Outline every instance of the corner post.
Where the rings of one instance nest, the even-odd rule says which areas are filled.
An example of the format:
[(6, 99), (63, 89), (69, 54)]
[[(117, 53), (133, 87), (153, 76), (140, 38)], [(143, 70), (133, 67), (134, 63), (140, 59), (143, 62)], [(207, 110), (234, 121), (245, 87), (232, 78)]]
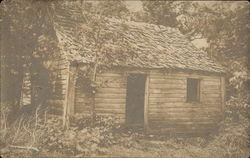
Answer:
[(149, 87), (150, 73), (147, 73), (147, 75), (145, 85), (145, 90), (144, 105), (144, 128), (147, 133), (149, 129), (148, 120), (148, 110), (149, 94)]
[(223, 114), (224, 115), (222, 115), (224, 119), (225, 104), (225, 77), (222, 77), (220, 78), (221, 82), (221, 110)]
[(69, 121), (70, 115), (72, 115), (74, 114), (75, 96), (75, 90), (77, 74), (77, 70), (78, 66), (75, 64), (70, 64), (69, 67), (67, 82), (66, 89), (66, 93), (64, 106), (63, 121), (63, 127), (68, 128), (70, 123)]

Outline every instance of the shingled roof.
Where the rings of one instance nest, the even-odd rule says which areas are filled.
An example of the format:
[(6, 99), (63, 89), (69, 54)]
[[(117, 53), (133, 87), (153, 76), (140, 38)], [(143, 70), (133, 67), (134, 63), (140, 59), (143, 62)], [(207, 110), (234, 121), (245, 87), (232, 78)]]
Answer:
[[(119, 20), (115, 19), (109, 19), (107, 24), (108, 26), (108, 30), (113, 32), (120, 28), (125, 24), (127, 28), (123, 33), (126, 41), (133, 45), (133, 50), (136, 52), (137, 56), (127, 60), (126, 63), (119, 63), (119, 60), (113, 64), (126, 67), (147, 68), (181, 69), (186, 70), (201, 71), (208, 72), (223, 73), (224, 71), (222, 67), (207, 56), (206, 52), (202, 51), (198, 49), (183, 35), (182, 35), (178, 29), (171, 28), (159, 25), (150, 24), (146, 23), (129, 21), (123, 22)], [(76, 37), (79, 32), (80, 27), (85, 21), (78, 19), (65, 15), (61, 15), (57, 15), (55, 22), (55, 28), (61, 50), (66, 54), (67, 60), (80, 62), (83, 63), (89, 63), (93, 62), (94, 54), (90, 47), (83, 46), (83, 42), (78, 40)]]

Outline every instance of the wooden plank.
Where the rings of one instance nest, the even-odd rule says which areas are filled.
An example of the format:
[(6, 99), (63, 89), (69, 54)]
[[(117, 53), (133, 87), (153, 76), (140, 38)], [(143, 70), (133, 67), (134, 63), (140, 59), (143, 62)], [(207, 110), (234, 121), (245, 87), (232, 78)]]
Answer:
[(204, 81), (204, 85), (207, 86), (214, 85), (219, 86), (220, 84), (220, 82), (216, 82), (218, 81), (214, 82), (208, 81), (210, 82), (206, 81)]
[(81, 116), (85, 116), (87, 118), (91, 116), (91, 112), (89, 111), (76, 111), (76, 114), (81, 114)]
[(210, 108), (212, 107), (208, 108), (167, 108), (163, 107), (161, 108), (151, 107), (149, 111), (152, 113), (160, 113), (158, 112), (163, 113), (172, 113), (170, 112), (176, 113), (174, 112), (179, 113), (187, 113), (191, 112), (198, 113), (196, 112), (205, 113), (216, 112), (220, 112), (219, 110), (221, 109), (217, 108)]
[(70, 66), (70, 70), (69, 75), (70, 75), (69, 80), (69, 85), (68, 92), (69, 90), (68, 99), (68, 105), (70, 109), (69, 110), (70, 114), (74, 114), (75, 97), (75, 91), (76, 83), (77, 71), (77, 67), (75, 66)]
[(88, 96), (87, 92), (83, 91), (80, 89), (76, 89), (76, 93), (75, 91), (77, 97), (87, 97)]
[(78, 109), (79, 107), (82, 108), (86, 108), (84, 107), (88, 108), (86, 107), (91, 107), (90, 103), (78, 102), (76, 102), (75, 105)]
[(121, 104), (119, 103), (115, 104), (103, 103), (99, 103), (95, 105), (97, 106), (95, 107), (103, 107), (112, 109), (113, 108), (120, 108), (125, 109), (125, 104)]
[(186, 97), (186, 93), (172, 93), (168, 92), (170, 93), (152, 93), (148, 96), (151, 98), (167, 98), (165, 97), (170, 98), (185, 98)]
[(224, 109), (225, 106), (225, 92), (226, 94), (225, 86), (225, 78), (223, 77), (219, 78), (221, 79), (221, 109), (224, 114), (225, 108)]
[(149, 97), (150, 91), (149, 87), (150, 81), (150, 74), (148, 74), (146, 78), (145, 85), (145, 89), (144, 104), (144, 126), (146, 130), (147, 132), (148, 130), (148, 126), (149, 128), (148, 121), (148, 114), (149, 106), (148, 108), (149, 104)]
[(106, 83), (101, 83), (100, 86), (102, 88), (126, 88), (126, 84), (124, 83), (118, 83), (112, 82), (108, 82)]
[(185, 89), (187, 87), (186, 84), (170, 84), (164, 83), (166, 84), (150, 84), (149, 86), (150, 88), (165, 89)]
[(66, 82), (65, 87), (66, 92), (65, 97), (63, 108), (63, 127), (66, 127), (67, 128), (69, 124), (69, 119), (68, 106), (67, 108), (68, 104), (68, 99), (69, 91), (68, 93), (69, 85), (69, 68), (68, 66), (67, 74), (67, 78)]
[(84, 109), (91, 110), (91, 105), (87, 103), (81, 103), (77, 102), (75, 103), (75, 107), (76, 111), (78, 109)]
[(110, 116), (115, 118), (124, 119), (125, 119), (125, 115), (123, 114), (117, 114), (103, 113), (99, 113), (99, 112), (95, 114), (98, 116), (106, 116), (104, 117)]
[(150, 94), (160, 94), (158, 93), (162, 94), (175, 93), (177, 94), (182, 93), (186, 93), (186, 89), (181, 88), (177, 89), (173, 88), (169, 89), (171, 88), (168, 89), (150, 88)]
[(212, 78), (204, 78), (204, 82), (211, 82), (216, 83), (220, 83), (220, 77), (214, 77)]
[(75, 105), (75, 109), (91, 109), (91, 104), (90, 103), (86, 103), (76, 102)]
[(176, 128), (180, 127), (183, 128), (181, 127), (186, 127), (191, 126), (199, 128), (199, 126), (204, 126), (202, 127), (206, 126), (211, 125), (215, 123), (216, 122), (212, 120), (196, 121), (175, 121), (159, 120), (150, 120), (150, 123), (152, 123), (164, 125), (164, 127), (178, 127)]
[(75, 113), (85, 112), (86, 111), (91, 112), (91, 107), (83, 107), (85, 108), (78, 106), (80, 107), (75, 108)]
[(119, 99), (121, 98), (116, 99), (112, 99), (100, 98), (95, 98), (95, 103), (111, 103), (109, 104), (116, 103), (117, 104), (118, 103), (122, 104), (126, 102), (126, 100), (124, 99)]
[(181, 117), (186, 118), (190, 117), (188, 118), (194, 118), (194, 117), (198, 119), (202, 118), (207, 117), (207, 118), (218, 117), (217, 115), (219, 115), (219, 112), (204, 113), (198, 112), (171, 112), (163, 111), (165, 112), (161, 111), (155, 111), (153, 112), (149, 111), (149, 119), (161, 120), (165, 118), (179, 118)]
[(218, 107), (218, 104), (213, 104), (215, 103), (210, 104), (206, 103), (207, 104), (203, 103), (188, 103), (186, 102), (182, 103), (184, 102), (179, 103), (175, 102), (171, 102), (167, 103), (153, 103), (149, 104), (150, 109), (152, 107), (162, 108), (163, 107), (170, 108), (174, 107), (175, 108), (184, 108), (188, 107), (193, 108), (213, 107)]
[(180, 110), (184, 109), (184, 111), (189, 110), (195, 110), (199, 109), (203, 111), (205, 111), (211, 109), (215, 109), (219, 110), (219, 106), (218, 105), (220, 104), (218, 104), (215, 106), (211, 106), (212, 105), (214, 104), (209, 105), (209, 106), (207, 105), (202, 104), (202, 106), (200, 105), (195, 104), (191, 105), (193, 104), (174, 103), (164, 103), (162, 104), (150, 104), (150, 109), (158, 109), (162, 110), (167, 109), (165, 110), (170, 109), (170, 110), (173, 109)]
[(84, 106), (82, 107), (86, 106), (90, 106), (89, 107), (91, 106), (91, 102), (81, 102), (77, 101), (74, 103), (78, 106)]
[[(184, 114), (189, 114), (193, 113), (194, 115), (194, 113), (199, 114), (211, 114), (220, 113), (220, 109), (218, 108), (205, 109), (193, 108), (187, 109), (189, 108), (163, 108), (165, 109), (161, 108), (150, 108), (149, 111), (150, 114), (157, 114), (166, 115), (171, 114), (169, 115), (174, 114), (178, 114), (176, 115), (181, 114), (181, 115)], [(195, 117), (197, 116), (192, 116)]]
[(203, 85), (203, 87), (201, 88), (208, 90), (217, 90), (215, 91), (220, 90), (220, 85)]
[(207, 97), (202, 100), (206, 103), (221, 103), (221, 98), (219, 97), (208, 97), (210, 98)]
[(99, 108), (95, 108), (96, 112), (99, 113), (103, 113), (118, 114), (124, 114), (125, 112), (125, 110), (123, 109), (113, 109)]
[(173, 98), (154, 98), (150, 97), (149, 100), (150, 105), (151, 103), (155, 103), (170, 102), (185, 102), (186, 101), (185, 97)]
[(184, 129), (182, 130), (187, 129), (187, 130), (190, 129), (196, 129), (198, 130), (204, 128), (202, 129), (207, 128), (208, 128), (215, 125), (215, 122), (213, 121), (196, 122), (168, 122), (156, 120), (151, 120), (149, 123), (155, 127), (167, 128), (178, 129)]
[[(200, 122), (198, 121), (203, 122), (209, 122), (209, 121), (213, 122), (217, 121), (217, 119), (213, 117), (200, 117), (196, 118), (192, 117), (188, 117), (180, 118), (172, 117), (168, 118), (169, 117), (165, 118), (161, 118), (161, 121), (166, 122)], [(156, 121), (160, 118), (151, 118), (150, 121)]]
[(79, 108), (91, 108), (91, 104), (89, 103), (76, 102), (76, 107)]
[(89, 103), (90, 101), (91, 103), (90, 98), (76, 98), (76, 102)]
[[(163, 107), (191, 107), (192, 104), (189, 104), (185, 102), (165, 102), (161, 103), (151, 103), (149, 104), (150, 108), (153, 107), (160, 107), (158, 108)], [(194, 106), (198, 107), (201, 105), (198, 104)]]
[(126, 93), (112, 93), (114, 94), (106, 93), (97, 93), (96, 96), (96, 98), (126, 98)]
[(175, 113), (179, 113), (176, 115), (181, 114), (191, 114), (189, 113), (198, 114), (202, 114), (200, 115), (204, 114), (204, 115), (212, 113), (217, 113), (221, 112), (219, 110), (221, 109), (217, 108), (219, 109), (203, 109), (208, 111), (204, 112), (203, 111), (202, 109), (183, 109), (179, 108), (173, 109), (174, 108), (170, 109), (167, 109), (151, 108), (149, 111), (150, 114), (160, 114), (165, 115), (163, 114), (167, 115), (170, 114), (170, 115)]
[(124, 88), (99, 88), (98, 90), (97, 88), (97, 93), (95, 94), (100, 93), (108, 93), (113, 94), (116, 93), (114, 94), (119, 93), (126, 93), (126, 89)]
[(76, 93), (76, 99), (80, 98), (84, 98), (85, 99), (90, 97), (87, 96), (83, 93)]
[(202, 95), (206, 98), (218, 98), (222, 95), (219, 93), (202, 93)]
[(221, 92), (217, 90), (215, 91), (210, 91), (202, 90), (202, 94), (209, 94), (207, 95), (211, 94), (215, 94), (220, 95), (221, 93)]
[(199, 111), (188, 111), (184, 112), (172, 111), (171, 112), (166, 110), (163, 111), (163, 110), (154, 111), (150, 109), (149, 112), (150, 118), (159, 118), (159, 119), (163, 118), (167, 118), (174, 117), (172, 118), (187, 117), (194, 117), (192, 118), (197, 117), (197, 118), (200, 117), (215, 117), (221, 112), (219, 111), (211, 111), (207, 112)]
[(177, 77), (165, 76), (164, 78), (160, 78), (157, 76), (155, 76), (151, 75), (150, 78), (150, 83), (155, 83), (169, 81), (185, 82), (186, 82), (186, 78), (181, 77)]
[(165, 79), (159, 78), (161, 79), (157, 78), (155, 79), (151, 79), (150, 82), (152, 84), (186, 84), (186, 80), (184, 79), (180, 79), (178, 78), (179, 79), (166, 78), (168, 79), (164, 78)]
[(212, 73), (211, 75), (209, 74), (206, 75), (202, 74), (203, 75), (196, 73), (190, 73), (174, 72), (166, 72), (160, 71), (162, 72), (158, 71), (159, 72), (155, 71), (151, 71), (152, 76), (163, 76), (178, 77), (188, 77), (193, 78), (191, 77), (196, 78), (204, 78), (211, 79), (220, 78), (216, 76), (215, 77)]
[(171, 81), (169, 80), (180, 81), (184, 81), (187, 79), (184, 77), (179, 77), (181, 76), (177, 77), (179, 76), (173, 76), (161, 75), (157, 76), (159, 75), (151, 75), (151, 80), (154, 82), (161, 80), (167, 80)]
[(201, 92), (207, 94), (220, 93), (220, 90), (216, 89), (201, 89)]

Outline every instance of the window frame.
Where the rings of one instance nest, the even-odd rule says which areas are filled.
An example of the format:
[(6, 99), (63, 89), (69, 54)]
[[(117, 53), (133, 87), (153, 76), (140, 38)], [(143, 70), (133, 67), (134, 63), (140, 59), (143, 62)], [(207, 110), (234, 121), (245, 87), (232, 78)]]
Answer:
[[(186, 102), (189, 103), (201, 103), (201, 82), (202, 78), (194, 77), (188, 77), (186, 80)], [(189, 100), (188, 97), (188, 80), (196, 80), (197, 82), (197, 91), (196, 100)]]

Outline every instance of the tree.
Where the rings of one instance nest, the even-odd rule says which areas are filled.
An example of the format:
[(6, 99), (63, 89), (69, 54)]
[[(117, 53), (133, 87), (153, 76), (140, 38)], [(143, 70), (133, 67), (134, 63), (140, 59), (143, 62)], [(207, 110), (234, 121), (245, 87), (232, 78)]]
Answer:
[[(32, 108), (36, 108), (40, 104), (46, 104), (41, 100), (46, 100), (44, 93), (41, 93), (41, 87), (44, 87), (45, 82), (49, 82), (47, 69), (44, 65), (44, 62), (53, 55), (50, 45), (56, 44), (46, 39), (55, 36), (51, 23), (50, 12), (51, 8), (50, 3), (42, 1), (27, 0), (19, 1), (15, 1), (5, 0), (1, 5), (1, 17), (4, 30), (1, 30), (1, 35), (3, 40), (1, 44), (2, 49), (1, 60), (2, 80), (1, 85), (5, 91), (0, 93), (4, 95), (2, 102), (8, 103), (12, 113), (9, 118), (17, 118), (15, 117), (19, 112), (20, 108), (20, 101), (23, 91), (22, 87), (26, 71), (31, 75), (31, 94)], [(49, 43), (44, 44), (43, 39)], [(38, 75), (37, 72), (45, 73)], [(41, 78), (40, 76), (43, 76), (47, 78)]]

